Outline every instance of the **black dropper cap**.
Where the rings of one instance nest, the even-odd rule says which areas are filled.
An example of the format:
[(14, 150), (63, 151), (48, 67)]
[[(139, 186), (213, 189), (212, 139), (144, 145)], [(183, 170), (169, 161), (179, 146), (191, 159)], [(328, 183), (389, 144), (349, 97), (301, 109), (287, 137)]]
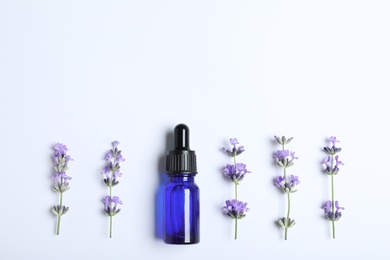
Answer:
[(190, 150), (189, 143), (189, 128), (184, 124), (178, 124), (174, 130), (174, 150), (168, 151), (167, 154), (166, 168), (167, 174), (190, 173), (197, 173), (196, 155), (194, 151)]

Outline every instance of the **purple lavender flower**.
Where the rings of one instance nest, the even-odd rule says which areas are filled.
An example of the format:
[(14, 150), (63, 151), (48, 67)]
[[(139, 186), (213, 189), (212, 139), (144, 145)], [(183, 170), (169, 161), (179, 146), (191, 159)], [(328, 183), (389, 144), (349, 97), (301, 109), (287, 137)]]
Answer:
[(67, 176), (66, 172), (68, 169), (68, 162), (73, 159), (68, 155), (65, 153), (69, 150), (67, 148), (64, 144), (60, 143), (57, 143), (53, 148), (54, 152), (53, 153), (53, 159), (55, 164), (54, 169), (55, 170), (54, 175), (50, 177), (55, 180), (54, 181), (54, 185), (53, 189), (58, 192), (61, 193), (69, 189), (68, 179), (69, 180), (73, 179), (69, 176)]
[(329, 139), (329, 140), (332, 144), (332, 146), (335, 146), (336, 141), (337, 142), (341, 142), (339, 141), (338, 141), (336, 137), (335, 136), (331, 136)]
[(295, 156), (295, 152), (291, 152), (293, 151), (290, 152), (291, 160), (296, 160), (300, 158)]
[(274, 185), (278, 187), (282, 187), (282, 182), (284, 182), (284, 180), (285, 180), (283, 176), (279, 176), (275, 178), (274, 181)]
[(69, 161), (73, 160), (70, 156), (65, 153), (68, 151), (68, 150), (66, 146), (61, 143), (57, 143), (53, 148), (54, 151), (52, 156), (55, 164), (55, 166), (54, 168), (56, 172), (63, 172), (67, 171), (68, 167), (67, 166)]
[(338, 200), (337, 202), (336, 200), (335, 203), (336, 211), (341, 214), (341, 210), (344, 210), (344, 207), (340, 207), (339, 204)]
[(344, 163), (340, 161), (339, 162), (339, 157), (337, 154), (335, 157), (336, 165), (337, 168), (339, 165), (344, 165)]
[(227, 176), (234, 182), (238, 182), (242, 181), (246, 174), (251, 172), (246, 169), (246, 165), (242, 163), (237, 163), (235, 167), (235, 165), (227, 164), (227, 166), (223, 169), (223, 173)]
[[(107, 195), (107, 196), (103, 198), (102, 202), (104, 203), (104, 210), (107, 215), (111, 217), (112, 217), (119, 213), (121, 209), (117, 209), (117, 205), (120, 204), (122, 205), (123, 204), (119, 197), (115, 196), (111, 199), (111, 197)], [(114, 205), (111, 204), (114, 203)]]
[(122, 176), (124, 174), (118, 171), (115, 172), (114, 173), (114, 179), (116, 179)]
[(52, 179), (54, 179), (55, 184), (59, 184), (59, 185), (63, 183), (67, 183), (67, 181), (72, 179), (72, 177), (67, 176), (65, 172), (56, 172), (54, 176), (51, 176)]
[(249, 211), (249, 208), (246, 207), (247, 205), (248, 204), (234, 199), (231, 200), (227, 200), (225, 203), (227, 204), (222, 208), (224, 209), (226, 214), (232, 218), (237, 219), (241, 219), (246, 216), (245, 213)]
[(104, 208), (106, 209), (110, 207), (111, 201), (110, 195), (109, 197), (108, 195), (104, 197), (102, 201), (104, 204)]
[(119, 197), (115, 196), (113, 196), (112, 201), (115, 205), (113, 206), (116, 207), (117, 207), (117, 204), (123, 205), (123, 203), (120, 199)]
[(238, 140), (236, 138), (232, 138), (231, 137), (230, 142), (235, 148), (237, 144), (239, 144)]
[(295, 188), (295, 186), (299, 185), (300, 183), (298, 176), (291, 175), (290, 180), (290, 182), (285, 182), (285, 177), (281, 176), (276, 177), (274, 180), (274, 185), (281, 189), (282, 192), (287, 193), (292, 193), (297, 191)]
[(244, 178), (245, 174), (249, 173), (251, 172), (246, 169), (246, 164), (241, 163), (237, 163), (236, 165), (236, 169), (237, 181), (241, 181)]
[(344, 165), (344, 163), (340, 161), (339, 162), (339, 157), (337, 154), (335, 157), (335, 161), (336, 163), (331, 174), (335, 175), (338, 174), (338, 173), (340, 169), (339, 170), (339, 165)]
[(115, 141), (112, 143), (114, 147), (115, 149), (120, 143), (117, 141)]
[(291, 179), (290, 180), (292, 185), (294, 186), (299, 184), (300, 182), (298, 178), (298, 176), (291, 175)]
[(110, 151), (108, 151), (105, 157), (105, 159), (107, 162), (111, 162), (113, 158), (113, 153), (111, 149)]
[(273, 158), (280, 160), (287, 158), (290, 154), (291, 153), (287, 150), (277, 150), (275, 154), (274, 152)]
[(340, 142), (335, 136), (331, 136), (333, 137), (330, 137), (329, 141), (332, 143), (332, 147), (325, 147), (323, 148), (326, 153), (330, 155), (334, 155), (342, 150), (340, 149), (342, 148), (337, 148), (335, 145), (336, 142)]
[(328, 174), (331, 173), (332, 169), (330, 168), (332, 167), (331, 164), (332, 159), (331, 161), (331, 156), (328, 156), (327, 158), (323, 160), (322, 164), (324, 164), (326, 168), (325, 169), (325, 170)]
[(125, 161), (126, 160), (122, 157), (121, 153), (117, 153), (116, 158), (116, 159), (118, 163), (121, 162)]
[(55, 144), (53, 148), (54, 150), (53, 156), (64, 155), (68, 150), (66, 146), (67, 145), (65, 145), (61, 143), (56, 143), (58, 144)]
[(231, 145), (233, 146), (231, 150), (224, 147), (223, 146), (222, 151), (229, 155), (230, 156), (234, 157), (238, 155), (239, 155), (245, 151), (244, 148), (244, 146), (239, 146), (237, 149), (237, 146), (239, 143), (236, 138), (231, 138), (230, 141)]
[(329, 156), (321, 163), (324, 164), (326, 168), (325, 167), (325, 172), (329, 175), (336, 175), (339, 171), (339, 165), (344, 165), (344, 163), (339, 160), (339, 156), (337, 154), (334, 158), (336, 163), (332, 170), (332, 160), (333, 162), (332, 156)]
[(337, 221), (341, 218), (342, 214), (342, 210), (345, 208), (339, 206), (339, 202), (335, 200), (334, 195), (334, 176), (338, 174), (339, 170), (339, 166), (345, 164), (339, 159), (339, 155), (335, 155), (341, 151), (341, 148), (336, 147), (336, 142), (340, 142), (335, 136), (331, 136), (328, 140), (332, 143), (332, 147), (324, 147), (324, 151), (328, 154), (327, 158), (321, 163), (325, 165), (327, 174), (331, 176), (331, 188), (332, 200), (327, 201), (323, 207), (325, 214), (325, 218), (332, 222), (332, 235), (335, 240), (335, 221)]
[(109, 166), (105, 166), (103, 171), (102, 174), (104, 174), (105, 178), (104, 176), (105, 183), (110, 179), (111, 175), (111, 170)]
[(323, 205), (322, 209), (324, 209), (325, 213), (326, 214), (327, 214), (332, 211), (332, 201), (328, 201)]
[(341, 218), (342, 214), (342, 210), (344, 210), (344, 207), (340, 207), (338, 201), (335, 201), (335, 206), (336, 210), (333, 212), (332, 205), (332, 201), (327, 201), (322, 208), (324, 209), (325, 214), (325, 218), (331, 221), (337, 221)]
[(277, 165), (278, 165), (285, 168), (293, 165), (295, 160), (299, 159), (300, 158), (295, 156), (295, 152), (287, 150), (278, 150), (273, 154), (273, 158), (277, 159), (276, 160)]
[(339, 220), (342, 216), (342, 210), (344, 210), (344, 207), (340, 207), (339, 204), (338, 200), (337, 202), (336, 200), (335, 203), (336, 212), (334, 212), (334, 217), (335, 221)]
[(273, 157), (277, 165), (285, 169), (283, 170), (284, 176), (279, 176), (274, 179), (274, 185), (280, 189), (284, 194), (285, 192), (287, 196), (288, 206), (287, 216), (279, 219), (275, 222), (285, 230), (284, 239), (287, 240), (287, 232), (288, 228), (290, 228), (295, 225), (295, 220), (290, 219), (290, 194), (295, 192), (298, 190), (295, 188), (300, 182), (298, 176), (291, 175), (288, 182), (287, 168), (292, 166), (297, 159), (299, 159), (295, 154), (295, 152), (285, 149), (285, 145), (291, 142), (294, 139), (292, 137), (287, 139), (285, 136), (280, 137), (274, 136), (277, 142), (282, 146), (282, 150), (277, 150), (273, 153)]
[[(104, 176), (103, 182), (109, 187), (111, 196), (112, 192), (112, 188), (120, 183), (117, 179), (123, 175), (120, 171), (120, 164), (125, 161), (118, 147), (120, 143), (117, 141), (112, 142), (113, 149), (110, 149), (106, 154), (104, 158), (106, 161), (106, 165), (103, 170), (102, 173)], [(122, 205), (123, 203), (117, 196), (113, 196), (113, 197), (106, 195), (103, 200), (105, 213), (110, 217), (110, 239), (112, 236), (112, 217), (119, 213), (120, 209), (117, 208), (118, 204)]]
[(60, 143), (54, 144), (52, 157), (54, 162), (54, 173), (51, 177), (54, 181), (53, 190), (59, 193), (59, 198), (60, 204), (52, 207), (51, 211), (57, 216), (57, 229), (56, 234), (59, 235), (60, 229), (60, 222), (61, 216), (68, 212), (69, 208), (63, 205), (63, 192), (64, 192), (70, 189), (69, 182), (72, 178), (65, 173), (69, 169), (68, 166), (69, 161), (74, 160), (70, 156), (66, 154), (68, 150), (65, 144)]
[(236, 147), (239, 143), (236, 138), (231, 138), (230, 143), (232, 146), (231, 150), (226, 148), (222, 148), (222, 151), (234, 158), (234, 164), (227, 164), (223, 171), (224, 175), (230, 178), (233, 183), (234, 181), (235, 187), (235, 199), (226, 201), (226, 206), (222, 208), (224, 209), (227, 215), (235, 219), (235, 239), (237, 239), (237, 220), (245, 217), (245, 213), (250, 209), (246, 208), (247, 203), (244, 203), (237, 200), (237, 190), (239, 182), (242, 181), (246, 174), (251, 172), (246, 168), (246, 164), (242, 163), (236, 163), (236, 157), (245, 151), (243, 146)]
[(112, 144), (114, 148), (107, 152), (105, 159), (107, 163), (107, 164), (102, 172), (103, 175), (104, 173), (104, 178), (103, 180), (105, 184), (109, 187), (111, 187), (115, 186), (120, 183), (117, 179), (123, 175), (120, 171), (120, 163), (125, 161), (125, 160), (122, 155), (120, 150), (118, 150), (119, 141), (114, 141)]
[(235, 174), (235, 169), (234, 165), (230, 164), (227, 164), (225, 168), (223, 169), (223, 173), (228, 176), (230, 177), (231, 175)]

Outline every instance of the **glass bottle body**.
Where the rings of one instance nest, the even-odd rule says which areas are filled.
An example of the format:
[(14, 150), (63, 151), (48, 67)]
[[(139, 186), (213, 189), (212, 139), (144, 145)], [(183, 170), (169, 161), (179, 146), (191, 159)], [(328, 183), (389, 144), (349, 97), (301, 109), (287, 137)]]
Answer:
[(194, 244), (199, 242), (199, 189), (194, 180), (195, 173), (183, 173), (179, 174), (168, 174), (169, 182), (165, 185), (164, 200), (164, 242), (170, 244)]

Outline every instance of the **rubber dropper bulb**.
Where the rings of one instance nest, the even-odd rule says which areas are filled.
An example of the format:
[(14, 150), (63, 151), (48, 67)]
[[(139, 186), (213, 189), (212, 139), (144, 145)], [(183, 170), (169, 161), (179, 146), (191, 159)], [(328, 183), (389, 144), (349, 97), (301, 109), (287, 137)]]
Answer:
[(189, 129), (187, 125), (183, 124), (178, 124), (174, 129), (174, 142), (175, 150), (188, 150), (190, 149), (189, 140)]

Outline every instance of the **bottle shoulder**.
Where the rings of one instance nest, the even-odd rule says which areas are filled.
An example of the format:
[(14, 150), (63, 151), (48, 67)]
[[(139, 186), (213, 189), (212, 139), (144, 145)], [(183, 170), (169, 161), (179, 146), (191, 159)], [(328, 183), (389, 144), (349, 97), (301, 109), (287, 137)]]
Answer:
[(198, 190), (199, 188), (195, 182), (168, 182), (165, 186), (165, 190), (171, 190), (176, 188), (185, 189), (194, 190)]

